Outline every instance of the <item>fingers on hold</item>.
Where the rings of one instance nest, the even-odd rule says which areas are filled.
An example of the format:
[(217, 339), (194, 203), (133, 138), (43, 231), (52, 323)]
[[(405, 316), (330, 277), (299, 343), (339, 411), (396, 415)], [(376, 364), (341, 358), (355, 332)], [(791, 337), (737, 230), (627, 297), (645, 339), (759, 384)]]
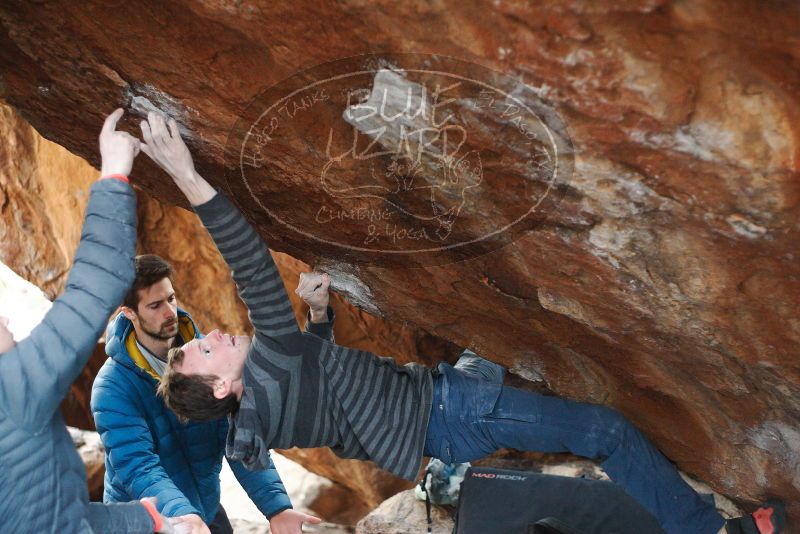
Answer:
[(155, 112), (149, 111), (147, 117), (147, 121), (145, 122), (143, 120), (142, 128), (144, 132), (145, 123), (149, 131), (150, 139), (145, 139), (148, 143), (154, 146), (158, 146), (159, 144), (160, 131), (158, 125), (158, 116)]
[(117, 108), (114, 112), (107, 116), (104, 122), (101, 133), (106, 134), (114, 131), (119, 120), (125, 111), (121, 108)]
[(157, 120), (154, 119), (158, 116), (152, 112), (148, 112), (148, 121), (141, 121), (141, 127), (144, 139), (144, 140), (149, 146), (150, 152), (145, 152), (149, 155), (151, 155), (153, 149), (157, 150), (162, 149), (163, 145), (163, 139), (162, 139), (157, 126)]
[(177, 122), (173, 119), (171, 118), (168, 123), (169, 128), (171, 135), (173, 139), (177, 139), (180, 138), (180, 133), (179, 128)]
[(164, 119), (162, 115), (157, 113), (152, 113), (152, 118), (150, 121), (150, 126), (155, 138), (160, 142), (166, 141), (169, 136), (166, 130)]
[(152, 136), (154, 141), (158, 142), (160, 134), (157, 115), (152, 112), (148, 114), (148, 122)]
[(152, 139), (152, 132), (149, 124), (147, 120), (142, 120), (140, 126), (145, 142), (151, 143)]

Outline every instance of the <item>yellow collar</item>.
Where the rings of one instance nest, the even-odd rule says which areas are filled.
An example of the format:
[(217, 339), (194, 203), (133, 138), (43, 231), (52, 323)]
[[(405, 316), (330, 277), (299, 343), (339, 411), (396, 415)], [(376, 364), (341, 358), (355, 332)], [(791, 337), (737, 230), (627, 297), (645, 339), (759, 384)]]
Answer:
[[(137, 345), (136, 340), (135, 330), (131, 329), (130, 333), (125, 341), (125, 346), (130, 357), (137, 366), (146, 372), (157, 381), (160, 381), (160, 377), (153, 369)], [(189, 317), (179, 316), (179, 331), (181, 338), (185, 341), (195, 339), (196, 333), (193, 325)]]

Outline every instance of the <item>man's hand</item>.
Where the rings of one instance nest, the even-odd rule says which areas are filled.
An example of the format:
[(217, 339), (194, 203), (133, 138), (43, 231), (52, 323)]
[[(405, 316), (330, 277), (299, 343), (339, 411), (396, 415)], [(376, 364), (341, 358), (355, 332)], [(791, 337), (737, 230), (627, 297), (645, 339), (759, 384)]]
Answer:
[(117, 123), (124, 113), (123, 109), (118, 108), (105, 119), (99, 138), (99, 143), (102, 163), (101, 168), (101, 176), (107, 176), (113, 174), (120, 174), (128, 177), (132, 169), (133, 161), (140, 151), (140, 141), (126, 132), (116, 131)]
[(299, 282), (295, 292), (298, 295), (303, 299), (310, 308), (311, 316), (311, 322), (316, 323), (323, 323), (328, 321), (327, 313), (327, 309), (329, 301), (329, 291), (330, 279), (329, 275), (325, 273), (312, 272), (310, 273), (301, 273)]
[(174, 119), (169, 119), (168, 128), (163, 116), (149, 111), (147, 121), (142, 121), (140, 125), (144, 141), (141, 146), (142, 150), (171, 177), (193, 206), (205, 203), (216, 195), (216, 191), (196, 172), (191, 154), (182, 139), (177, 124)]
[(306, 523), (313, 524), (317, 524), (321, 522), (319, 518), (290, 509), (287, 509), (275, 515), (269, 521), (271, 534), (302, 534), (302, 525)]
[(199, 534), (210, 534), (209, 528), (197, 514), (188, 514), (186, 515), (170, 518), (169, 521), (176, 533)]
[[(180, 525), (175, 525), (176, 519), (174, 518), (170, 518), (159, 514), (161, 519), (161, 528), (155, 532), (161, 534), (191, 534), (191, 531), (188, 526)], [(140, 500), (143, 502), (149, 502), (152, 506), (152, 510), (157, 510), (157, 497), (147, 497)]]
[(177, 518), (165, 518), (165, 520), (170, 526), (171, 530), (167, 531), (162, 531), (168, 534), (192, 534), (192, 527), (188, 523), (182, 522), (177, 521)]

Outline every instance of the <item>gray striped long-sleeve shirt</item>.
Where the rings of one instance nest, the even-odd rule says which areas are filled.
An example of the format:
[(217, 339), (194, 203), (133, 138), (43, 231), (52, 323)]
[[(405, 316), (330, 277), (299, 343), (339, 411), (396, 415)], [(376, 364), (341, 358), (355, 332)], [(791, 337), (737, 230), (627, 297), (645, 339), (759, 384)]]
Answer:
[(195, 208), (230, 268), (241, 297), (248, 308), (255, 333), (243, 374), (244, 391), (238, 411), (231, 416), (226, 452), (229, 458), (242, 461), (249, 469), (260, 469), (267, 465), (269, 448), (310, 447), (328, 446), (340, 457), (374, 461), (380, 467), (412, 481), (419, 471), (432, 398), (433, 383), (431, 370), (417, 364), (399, 365), (391, 359), (334, 344), (299, 329), (281, 278), (266, 245), (233, 204), (219, 192), (212, 200)]

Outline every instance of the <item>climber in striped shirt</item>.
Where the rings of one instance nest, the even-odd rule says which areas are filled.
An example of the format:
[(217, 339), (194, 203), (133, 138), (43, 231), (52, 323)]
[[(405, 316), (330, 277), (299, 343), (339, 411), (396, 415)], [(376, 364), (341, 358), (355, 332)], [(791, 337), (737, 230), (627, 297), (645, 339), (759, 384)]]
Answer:
[[(340, 345), (300, 330), (268, 247), (235, 206), (196, 172), (190, 153), (180, 137), (177, 124), (152, 113), (142, 125), (144, 141), (141, 149), (168, 173), (196, 211), (229, 266), (256, 333), (253, 337), (228, 335), (216, 330), (170, 351), (168, 365), (158, 389), (168, 406), (184, 419), (203, 421), (229, 416), (226, 455), (253, 470), (269, 466), (269, 448), (329, 447), (340, 457), (374, 461), (380, 467), (412, 481), (418, 474), (423, 454), (449, 463), (473, 461), (504, 447), (538, 452), (568, 452), (600, 460), (607, 474), (656, 517), (667, 533), (717, 534), (726, 523), (721, 514), (682, 480), (676, 468), (621, 414), (606, 407), (540, 395), (502, 385), (504, 369), (469, 352), (455, 367), (441, 363), (436, 370), (413, 363), (401, 366), (391, 359)], [(749, 516), (728, 522), (728, 532), (778, 533), (783, 520), (783, 506), (772, 504)], [(327, 291), (328, 278), (319, 275), (316, 291)]]

